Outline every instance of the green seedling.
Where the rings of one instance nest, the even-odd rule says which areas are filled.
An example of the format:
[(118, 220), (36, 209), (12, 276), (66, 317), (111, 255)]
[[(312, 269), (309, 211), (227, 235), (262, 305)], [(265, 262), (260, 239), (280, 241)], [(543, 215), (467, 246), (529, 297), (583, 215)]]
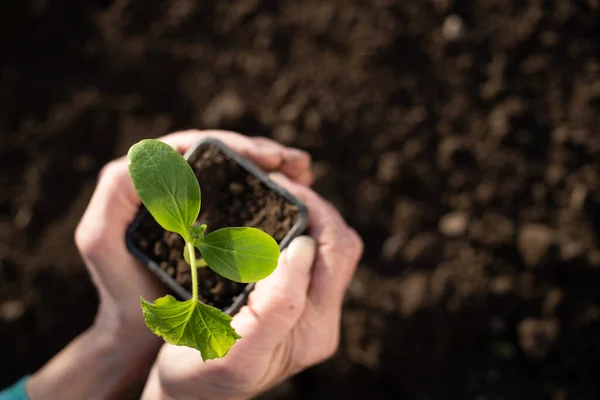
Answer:
[[(200, 302), (198, 296), (197, 268), (207, 266), (225, 278), (238, 282), (249, 283), (259, 281), (272, 273), (277, 265), (280, 252), (277, 242), (270, 236), (259, 229), (242, 227), (223, 228), (206, 234), (206, 225), (195, 225), (201, 207), (201, 195), (199, 183), (191, 167), (181, 155), (168, 145), (156, 140), (143, 140), (130, 148), (128, 155), (130, 177), (141, 200), (153, 217), (164, 229), (181, 235), (185, 242), (184, 256), (191, 268), (192, 288), (192, 299), (180, 302), (170, 295), (157, 299), (154, 304), (141, 298), (141, 305), (146, 324), (152, 332), (161, 337), (168, 343), (197, 349), (204, 360), (224, 357), (240, 337), (231, 326), (231, 317), (218, 309)], [(196, 259), (195, 248), (200, 251), (202, 258)]]

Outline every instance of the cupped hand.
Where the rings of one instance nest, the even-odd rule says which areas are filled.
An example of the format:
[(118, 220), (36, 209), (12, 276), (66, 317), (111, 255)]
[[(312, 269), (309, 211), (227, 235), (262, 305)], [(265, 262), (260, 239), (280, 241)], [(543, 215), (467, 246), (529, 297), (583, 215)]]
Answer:
[(164, 344), (153, 367), (142, 398), (146, 400), (187, 399), (245, 399), (253, 397), (292, 375), (331, 356), (338, 347), (342, 304), (345, 291), (353, 275), (362, 252), (363, 245), (361, 239), (344, 221), (336, 209), (308, 188), (279, 174), (273, 178), (307, 205), (309, 212), (309, 236), (296, 237), (281, 255), (279, 265), (273, 274), (257, 284), (247, 303), (233, 319), (232, 325), (242, 337), (224, 358), (203, 362), (197, 350)]
[[(125, 244), (125, 231), (135, 216), (140, 203), (128, 173), (127, 159), (123, 157), (109, 163), (102, 169), (96, 189), (75, 234), (75, 241), (96, 286), (99, 292), (100, 306), (95, 322), (95, 326), (115, 337), (125, 353), (131, 356), (132, 364), (140, 363), (138, 356), (151, 363), (162, 341), (150, 332), (145, 325), (140, 305), (140, 296), (152, 300), (165, 294), (165, 289), (154, 276), (129, 253)], [(310, 156), (305, 152), (283, 146), (267, 138), (251, 138), (232, 132), (191, 130), (168, 135), (160, 139), (182, 152), (204, 137), (213, 137), (220, 140), (267, 171), (279, 171), (302, 186), (312, 184), (313, 176), (310, 170)]]

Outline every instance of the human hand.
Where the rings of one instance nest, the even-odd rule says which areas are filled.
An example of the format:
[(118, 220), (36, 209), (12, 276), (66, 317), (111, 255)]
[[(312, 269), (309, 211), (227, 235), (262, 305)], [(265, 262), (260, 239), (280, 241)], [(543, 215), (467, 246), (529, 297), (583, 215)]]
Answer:
[[(140, 202), (130, 178), (126, 156), (109, 163), (102, 169), (95, 192), (75, 232), (75, 241), (99, 293), (100, 305), (94, 326), (86, 333), (84, 343), (72, 348), (81, 349), (89, 347), (91, 343), (102, 343), (102, 354), (118, 365), (117, 370), (124, 374), (136, 373), (143, 374), (153, 361), (162, 341), (146, 327), (140, 305), (140, 296), (152, 300), (165, 294), (165, 290), (161, 283), (127, 250), (124, 239), (127, 227), (136, 215)], [(310, 156), (305, 152), (287, 147), (265, 138), (251, 138), (232, 132), (191, 130), (168, 135), (159, 139), (183, 152), (202, 138), (210, 136), (220, 140), (236, 151), (254, 162), (265, 171), (280, 171), (301, 185), (312, 184), (313, 176), (310, 170)], [(31, 388), (47, 388), (53, 374), (46, 372), (33, 378)], [(78, 351), (72, 349), (69, 354), (73, 355)], [(42, 379), (38, 376), (45, 376), (50, 379)], [(45, 381), (44, 385), (36, 384)], [(90, 348), (89, 353), (95, 351)]]
[(247, 303), (233, 319), (232, 325), (242, 337), (223, 359), (211, 360), (204, 363), (196, 350), (164, 344), (152, 370), (142, 397), (144, 400), (191, 399), (245, 399), (255, 396), (292, 375), (331, 356), (337, 350), (343, 297), (362, 253), (362, 241), (332, 206), (307, 188), (280, 175), (274, 179), (306, 204), (309, 210), (309, 236), (298, 237), (282, 252), (278, 267), (272, 275), (257, 284)]

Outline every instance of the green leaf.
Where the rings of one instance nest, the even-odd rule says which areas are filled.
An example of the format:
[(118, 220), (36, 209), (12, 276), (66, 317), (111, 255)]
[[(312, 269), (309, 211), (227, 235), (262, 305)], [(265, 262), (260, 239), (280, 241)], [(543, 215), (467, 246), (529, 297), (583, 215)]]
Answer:
[(210, 268), (222, 276), (233, 281), (247, 283), (259, 281), (272, 273), (277, 266), (280, 252), (277, 242), (269, 235), (259, 229), (238, 227), (236, 228), (226, 228), (217, 230), (205, 236), (204, 240), (194, 243), (200, 250), (204, 259)]
[(197, 218), (200, 208), (200, 189), (198, 181), (192, 169), (185, 159), (171, 147), (161, 141), (146, 139), (132, 146), (128, 152), (129, 168), (130, 175), (136, 190), (143, 203), (158, 223), (166, 230), (178, 233), (188, 242), (190, 235), (190, 228)]
[(187, 346), (200, 351), (203, 361), (224, 357), (235, 343), (237, 339), (241, 338), (230, 325), (232, 317), (215, 308), (193, 299), (181, 302), (168, 295), (151, 303), (141, 298), (141, 304), (146, 324), (152, 332), (161, 337), (168, 343), (179, 346)]

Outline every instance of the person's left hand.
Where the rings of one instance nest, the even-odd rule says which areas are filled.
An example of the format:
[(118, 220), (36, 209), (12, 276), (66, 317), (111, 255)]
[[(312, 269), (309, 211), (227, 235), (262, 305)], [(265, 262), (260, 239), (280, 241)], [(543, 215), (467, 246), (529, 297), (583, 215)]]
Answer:
[[(100, 306), (93, 326), (34, 375), (28, 384), (29, 395), (33, 398), (102, 398), (115, 396), (115, 386), (147, 372), (162, 342), (160, 338), (154, 335), (145, 324), (140, 304), (140, 296), (152, 301), (166, 293), (165, 287), (126, 249), (125, 236), (127, 228), (137, 213), (140, 202), (129, 175), (127, 158), (123, 157), (109, 163), (102, 169), (97, 186), (90, 202), (75, 232), (75, 241), (99, 294)], [(306, 185), (311, 183), (313, 178), (310, 168), (310, 157), (306, 152), (286, 147), (266, 138), (251, 138), (232, 132), (191, 130), (168, 135), (159, 139), (169, 144), (182, 153), (204, 137), (215, 137), (266, 171), (281, 171), (295, 181)], [(60, 380), (73, 378), (69, 384)]]

